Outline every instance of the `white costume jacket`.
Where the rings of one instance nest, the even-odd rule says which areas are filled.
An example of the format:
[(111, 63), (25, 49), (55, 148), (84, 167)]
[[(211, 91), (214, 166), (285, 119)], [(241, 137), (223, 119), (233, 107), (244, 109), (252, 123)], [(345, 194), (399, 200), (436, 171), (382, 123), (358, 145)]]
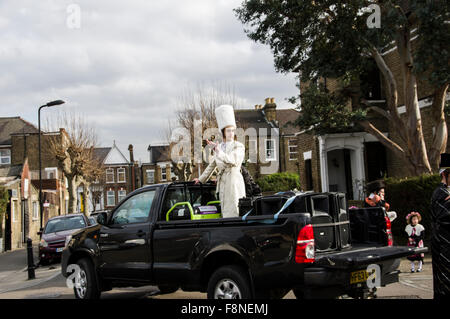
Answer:
[[(223, 143), (219, 145), (219, 151), (215, 152), (210, 163), (199, 178), (200, 182), (204, 183), (209, 180), (215, 170), (217, 170), (217, 179), (216, 192), (218, 192), (221, 205), (222, 217), (239, 217), (239, 212), (238, 207), (239, 199), (246, 196), (244, 179), (240, 171), (245, 155), (245, 146), (236, 140), (231, 142)], [(224, 147), (225, 151), (221, 148)]]

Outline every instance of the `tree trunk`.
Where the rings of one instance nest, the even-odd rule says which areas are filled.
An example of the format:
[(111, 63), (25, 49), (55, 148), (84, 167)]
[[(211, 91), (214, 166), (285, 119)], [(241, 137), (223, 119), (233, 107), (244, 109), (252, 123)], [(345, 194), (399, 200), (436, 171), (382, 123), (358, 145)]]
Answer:
[(68, 193), (69, 193), (68, 212), (70, 214), (72, 214), (76, 212), (77, 204), (77, 189), (76, 182), (74, 177), (66, 174), (66, 177), (68, 181)]
[(89, 204), (90, 188), (90, 184), (86, 182), (84, 182), (83, 185), (83, 195), (84, 193), (83, 203), (84, 209), (83, 213), (87, 218), (89, 215)]
[(402, 73), (404, 100), (406, 110), (407, 122), (406, 120), (407, 144), (407, 151), (408, 157), (415, 169), (414, 175), (419, 175), (425, 173), (431, 173), (431, 169), (429, 161), (423, 133), (420, 110), (418, 101), (417, 84), (417, 80), (412, 71), (413, 65), (413, 61), (410, 37), (410, 28), (407, 26), (398, 31), (396, 42), (400, 58), (400, 65)]
[(429, 151), (430, 157), (430, 164), (433, 171), (437, 171), (439, 167), (440, 154), (445, 152), (447, 147), (448, 135), (448, 131), (446, 122), (444, 109), (445, 107), (446, 97), (449, 84), (446, 84), (435, 90), (434, 95), (432, 107), (432, 118), (434, 123), (435, 133), (434, 131), (433, 141)]
[(399, 54), (402, 73), (404, 99), (406, 111), (406, 123), (401, 117), (398, 110), (398, 89), (396, 80), (392, 72), (377, 49), (369, 43), (369, 50), (377, 65), (381, 73), (386, 84), (387, 107), (393, 123), (392, 128), (398, 135), (404, 147), (399, 146), (397, 143), (386, 137), (373, 126), (366, 121), (360, 124), (364, 127), (366, 131), (378, 137), (381, 143), (401, 156), (407, 166), (408, 170), (411, 175), (419, 175), (425, 173), (431, 173), (431, 168), (428, 156), (422, 128), (421, 115), (419, 107), (417, 89), (417, 80), (412, 71), (413, 62), (412, 58), (410, 42), (410, 29), (406, 27), (398, 32), (396, 43)]

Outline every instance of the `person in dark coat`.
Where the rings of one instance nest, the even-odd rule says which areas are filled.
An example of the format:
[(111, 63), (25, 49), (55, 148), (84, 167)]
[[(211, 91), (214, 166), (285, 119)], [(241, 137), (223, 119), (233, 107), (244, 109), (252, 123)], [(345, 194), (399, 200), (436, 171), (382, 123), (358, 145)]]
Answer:
[(384, 207), (389, 218), (392, 222), (397, 216), (396, 212), (390, 211), (389, 212), (390, 206), (385, 200), (385, 184), (383, 180), (377, 180), (366, 184), (366, 188), (369, 193), (369, 196), (365, 198), (364, 203), (364, 207)]
[(431, 220), (432, 228), (431, 247), (432, 259), (433, 279), (434, 299), (450, 299), (450, 192), (449, 188), (450, 176), (450, 154), (444, 152), (441, 156), (439, 171), (441, 178), (441, 182), (438, 187), (434, 190), (431, 201)]

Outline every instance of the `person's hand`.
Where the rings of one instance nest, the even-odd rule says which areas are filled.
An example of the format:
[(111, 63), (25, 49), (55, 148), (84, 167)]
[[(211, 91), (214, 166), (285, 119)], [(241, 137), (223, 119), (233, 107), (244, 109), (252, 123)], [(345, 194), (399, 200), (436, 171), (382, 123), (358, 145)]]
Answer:
[(212, 146), (214, 150), (214, 151), (218, 151), (218, 147), (219, 143), (218, 142), (216, 143), (213, 142), (208, 140), (207, 138), (206, 140), (207, 144)]
[(193, 180), (195, 183), (196, 184), (200, 183), (199, 179), (198, 178), (194, 178)]

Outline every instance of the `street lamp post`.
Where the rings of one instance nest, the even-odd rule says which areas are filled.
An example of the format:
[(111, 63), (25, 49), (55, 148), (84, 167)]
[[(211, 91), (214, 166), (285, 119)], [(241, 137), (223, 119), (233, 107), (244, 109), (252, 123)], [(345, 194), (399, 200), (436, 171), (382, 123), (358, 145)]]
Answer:
[(42, 232), (43, 226), (43, 217), (42, 186), (42, 172), (41, 151), (41, 130), (40, 113), (42, 108), (46, 107), (50, 107), (63, 104), (65, 102), (61, 100), (55, 100), (39, 107), (38, 114), (38, 143), (39, 165), (39, 197), (40, 219), (40, 229)]

